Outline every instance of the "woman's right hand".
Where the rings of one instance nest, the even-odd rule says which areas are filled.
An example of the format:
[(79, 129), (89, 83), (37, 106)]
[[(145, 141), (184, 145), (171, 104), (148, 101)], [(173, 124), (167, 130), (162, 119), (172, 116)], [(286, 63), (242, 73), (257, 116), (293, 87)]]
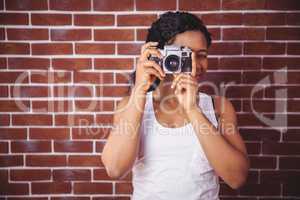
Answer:
[(165, 74), (162, 69), (155, 61), (151, 60), (148, 59), (150, 55), (152, 55), (156, 57), (162, 58), (161, 54), (158, 50), (156, 46), (158, 45), (158, 42), (148, 42), (143, 45), (141, 49), (141, 54), (138, 60), (137, 64), (135, 82), (135, 86), (142, 90), (145, 94), (157, 76), (160, 80), (164, 80)]

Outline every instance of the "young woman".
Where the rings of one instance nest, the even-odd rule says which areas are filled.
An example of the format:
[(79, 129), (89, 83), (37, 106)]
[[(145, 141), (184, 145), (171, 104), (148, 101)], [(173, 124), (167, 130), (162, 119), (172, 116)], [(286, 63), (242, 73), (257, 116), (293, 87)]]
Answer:
[[(133, 195), (132, 200), (155, 200), (159, 199), (170, 200), (180, 200), (184, 199), (191, 200), (205, 199), (212, 200), (219, 199), (219, 176), (232, 188), (239, 188), (246, 180), (249, 167), (249, 162), (245, 145), (238, 131), (235, 111), (231, 103), (225, 97), (217, 96), (213, 97), (198, 91), (198, 84), (197, 80), (208, 68), (207, 51), (211, 43), (210, 33), (200, 19), (194, 15), (186, 12), (167, 12), (154, 22), (149, 30), (146, 43), (142, 47), (134, 78), (134, 84), (130, 94), (122, 99), (118, 104), (113, 121), (114, 125), (102, 153), (102, 160), (109, 176), (116, 179), (121, 178), (132, 170)], [(149, 59), (149, 55), (158, 57), (162, 56), (158, 48), (162, 48), (168, 44), (184, 46), (192, 50), (192, 73), (166, 74), (157, 63)]]

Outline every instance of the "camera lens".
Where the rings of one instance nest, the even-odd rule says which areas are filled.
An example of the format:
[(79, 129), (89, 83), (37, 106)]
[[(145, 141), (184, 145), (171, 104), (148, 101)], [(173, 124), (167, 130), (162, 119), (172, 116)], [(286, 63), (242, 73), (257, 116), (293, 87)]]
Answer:
[(172, 72), (177, 71), (179, 68), (180, 58), (176, 55), (170, 55), (166, 57), (165, 61), (165, 65), (166, 69)]

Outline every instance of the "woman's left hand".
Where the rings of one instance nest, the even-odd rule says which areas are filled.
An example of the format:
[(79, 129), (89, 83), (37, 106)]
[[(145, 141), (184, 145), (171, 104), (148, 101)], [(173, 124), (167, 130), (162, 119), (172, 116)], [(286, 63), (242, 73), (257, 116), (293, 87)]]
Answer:
[(185, 112), (187, 112), (197, 107), (197, 98), (196, 100), (198, 89), (198, 84), (196, 78), (190, 74), (186, 73), (179, 73), (181, 74), (174, 75), (174, 79), (172, 83), (171, 88), (174, 89), (175, 96), (176, 96), (178, 100), (180, 105), (184, 108)]

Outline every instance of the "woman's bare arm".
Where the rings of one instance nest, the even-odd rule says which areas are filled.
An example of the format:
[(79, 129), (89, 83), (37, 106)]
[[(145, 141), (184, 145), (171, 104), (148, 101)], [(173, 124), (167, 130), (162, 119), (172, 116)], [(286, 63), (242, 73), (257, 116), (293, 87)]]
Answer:
[(234, 188), (238, 188), (245, 183), (248, 174), (249, 166), (249, 160), (247, 155), (247, 151), (244, 143), (238, 131), (237, 125), (236, 114), (234, 109), (231, 103), (227, 99), (223, 97), (222, 98), (218, 97), (216, 103), (216, 108), (219, 112), (220, 116), (219, 125), (219, 130), (216, 129), (208, 120), (204, 115), (201, 110), (195, 109), (188, 114), (189, 118), (197, 134), (198, 139), (201, 144), (206, 155), (210, 163), (217, 173), (230, 187)]
[(141, 91), (135, 87), (132, 91), (130, 96), (125, 97), (118, 103), (116, 111), (113, 118), (113, 127), (108, 138), (103, 150), (102, 155), (102, 161), (105, 167), (108, 174), (111, 178), (119, 178), (126, 174), (132, 167), (136, 158), (138, 152), (140, 135), (139, 134), (139, 129), (145, 104), (145, 93)]

